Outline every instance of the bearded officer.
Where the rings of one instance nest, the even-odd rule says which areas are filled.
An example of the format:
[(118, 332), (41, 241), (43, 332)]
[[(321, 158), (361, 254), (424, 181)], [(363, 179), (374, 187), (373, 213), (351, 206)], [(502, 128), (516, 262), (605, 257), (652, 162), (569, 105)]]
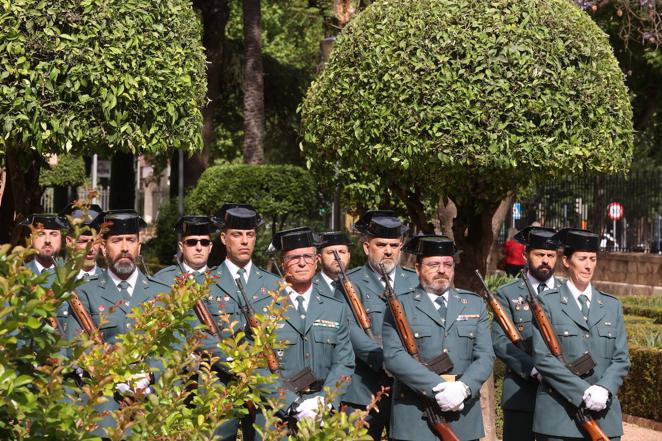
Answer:
[[(36, 276), (44, 272), (54, 273), (55, 265), (55, 258), (60, 255), (62, 248), (62, 231), (68, 229), (68, 224), (65, 219), (56, 214), (47, 213), (43, 214), (32, 214), (20, 223), (21, 226), (32, 229), (31, 242), (31, 247), (38, 253), (26, 265)], [(52, 284), (53, 278), (49, 277), (48, 288)]]
[(101, 207), (96, 204), (92, 204), (86, 207), (79, 206), (74, 203), (70, 203), (60, 214), (63, 218), (69, 217), (73, 220), (79, 219), (80, 232), (77, 238), (74, 233), (74, 225), (71, 224), (66, 236), (66, 242), (69, 246), (73, 246), (76, 252), (86, 250), (82, 266), (76, 278), (87, 280), (100, 276), (103, 271), (97, 264), (97, 260), (101, 246), (100, 241), (97, 235), (100, 230), (100, 226), (97, 220), (102, 211)]
[[(102, 214), (100, 221), (104, 226), (102, 233), (103, 242), (102, 251), (107, 263), (108, 270), (100, 276), (75, 289), (83, 305), (89, 312), (95, 324), (99, 329), (105, 342), (114, 343), (119, 335), (131, 331), (132, 320), (127, 316), (131, 309), (137, 307), (161, 293), (170, 292), (170, 287), (144, 274), (135, 266), (141, 250), (140, 232), (146, 225), (142, 218), (133, 210), (112, 210)], [(117, 384), (115, 390), (121, 395), (131, 395), (138, 389), (147, 394), (150, 390), (149, 374), (144, 373), (140, 378), (136, 378), (133, 384)], [(68, 333), (70, 337), (82, 333), (82, 327), (78, 322), (74, 314), (69, 314)], [(107, 414), (93, 434), (97, 436), (105, 436), (104, 427), (112, 427), (116, 422)], [(96, 408), (101, 412), (112, 412), (120, 408), (117, 401), (110, 399)]]
[[(541, 377), (534, 366), (531, 354), (520, 349), (509, 340), (498, 323), (492, 322), (492, 338), (495, 355), (505, 363), (507, 367), (503, 384), (501, 404), (504, 416), (503, 441), (520, 441), (534, 440), (533, 427), (533, 414), (536, 393)], [(554, 277), (554, 273), (559, 245), (553, 238), (556, 232), (552, 229), (539, 227), (526, 227), (513, 238), (526, 246), (523, 256), (526, 260), (528, 269), (527, 276), (535, 291), (539, 294), (546, 290), (560, 287), (560, 281)], [(502, 286), (496, 290), (496, 297), (521, 334), (527, 347), (531, 348), (532, 330), (532, 313), (526, 300), (528, 291), (523, 280), (519, 279)]]
[[(415, 271), (399, 266), (403, 237), (408, 228), (390, 211), (367, 211), (354, 225), (354, 229), (359, 235), (367, 260), (366, 264), (347, 273), (369, 316), (373, 333), (380, 341), (384, 314), (386, 307), (384, 294), (385, 284), (379, 271), (379, 263), (384, 264), (391, 284), (397, 295), (406, 292), (419, 285)], [(388, 387), (393, 383), (383, 369), (383, 351), (380, 343), (369, 338), (360, 328), (352, 316), (352, 343), (356, 356), (356, 368), (348, 391), (343, 399), (349, 410), (358, 409), (365, 409), (382, 387)], [(391, 395), (382, 395), (375, 409), (370, 412), (368, 418), (370, 436), (375, 440), (380, 440), (384, 429), (389, 430), (390, 409)]]
[(568, 367), (552, 354), (537, 328), (533, 332), (533, 362), (546, 382), (538, 388), (535, 406), (534, 423), (533, 427), (537, 440), (548, 441), (585, 439), (585, 434), (572, 418), (578, 406), (583, 406), (596, 421), (604, 433), (612, 440), (619, 440), (623, 433), (621, 408), (617, 393), (628, 372), (630, 364), (622, 305), (617, 298), (597, 290), (591, 283), (597, 263), (597, 254), (599, 250), (599, 235), (585, 230), (563, 229), (555, 237), (563, 246), (562, 262), (569, 279), (557, 289), (545, 291), (538, 297), (556, 332), (564, 356), (567, 361), (575, 360), (588, 353), (596, 364), (591, 371), (580, 377), (571, 372)]
[(351, 242), (345, 233), (340, 231), (328, 232), (319, 234), (318, 253), (318, 257), (320, 264), (320, 272), (313, 278), (313, 283), (319, 286), (320, 291), (326, 294), (342, 299), (343, 297), (339, 283), (340, 268), (334, 256), (334, 251), (337, 252), (344, 269), (347, 269), (351, 256), (349, 248)]
[(405, 250), (416, 255), (416, 269), (420, 282), (419, 286), (398, 296), (413, 332), (422, 361), (428, 361), (444, 353), (448, 354), (453, 365), (447, 377), (441, 377), (413, 358), (405, 349), (395, 327), (393, 314), (387, 310), (383, 328), (384, 359), (386, 368), (395, 378), (392, 392), (393, 402), (390, 436), (392, 440), (437, 441), (437, 437), (428, 425), (424, 413), (422, 397), (434, 398), (460, 440), (473, 440), (484, 436), (483, 424), (480, 403), (480, 388), (491, 374), (494, 359), (485, 304), (477, 294), (467, 291), (453, 288), (455, 247), (451, 240), (443, 236), (420, 236), (412, 238), (407, 244)]

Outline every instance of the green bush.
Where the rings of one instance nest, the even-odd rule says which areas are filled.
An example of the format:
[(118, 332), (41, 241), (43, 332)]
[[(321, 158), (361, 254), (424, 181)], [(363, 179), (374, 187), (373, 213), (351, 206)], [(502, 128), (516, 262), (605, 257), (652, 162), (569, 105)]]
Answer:
[(624, 313), (637, 316), (648, 317), (654, 319), (655, 323), (662, 324), (662, 307), (657, 307), (641, 306), (633, 304), (623, 304)]
[(662, 350), (658, 349), (643, 348), (632, 345), (629, 349), (632, 364), (628, 375), (619, 393), (619, 398), (625, 413), (662, 422), (662, 407), (660, 403), (662, 399), (662, 378), (660, 371), (662, 364)]
[(69, 186), (77, 186), (81, 185), (85, 182), (86, 176), (85, 163), (82, 157), (68, 154), (58, 155), (58, 160), (57, 164), (46, 169), (40, 170), (39, 183), (42, 187), (53, 186), (58, 186), (62, 187)]
[(642, 307), (657, 308), (662, 308), (662, 296), (624, 296), (618, 297), (624, 305), (634, 305)]

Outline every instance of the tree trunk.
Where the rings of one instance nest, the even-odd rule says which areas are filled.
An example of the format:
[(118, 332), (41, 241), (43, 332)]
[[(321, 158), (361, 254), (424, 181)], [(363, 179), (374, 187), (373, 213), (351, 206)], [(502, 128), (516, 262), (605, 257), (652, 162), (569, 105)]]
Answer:
[(21, 229), (14, 227), (29, 214), (42, 211), (41, 204), (42, 189), (39, 185), (39, 172), (45, 160), (37, 153), (31, 150), (18, 147), (8, 147), (5, 159), (7, 181), (3, 196), (0, 222), (3, 227), (0, 230), (0, 243), (10, 242), (17, 245), (21, 238)]
[(244, 104), (244, 133), (243, 148), (244, 160), (249, 164), (263, 164), (264, 158), (265, 117), (264, 98), (263, 68), (261, 50), (261, 25), (260, 0), (243, 0), (244, 65), (243, 80)]
[(486, 272), (491, 264), (490, 259), (493, 254), (493, 251), (499, 231), (511, 209), (514, 197), (513, 193), (509, 193), (500, 203), (496, 211), (493, 216), (492, 221), (492, 238), (491, 243), (486, 263)]
[(133, 155), (126, 153), (115, 153), (111, 160), (110, 196), (109, 205), (109, 209), (133, 209), (135, 201), (135, 182), (134, 159)]
[(225, 32), (230, 12), (228, 0), (194, 0), (193, 4), (196, 9), (200, 10), (203, 28), (203, 45), (205, 49), (207, 63), (207, 103), (202, 110), (203, 118), (202, 136), (203, 140), (203, 150), (195, 154), (184, 162), (184, 181), (187, 188), (194, 187), (200, 176), (209, 165), (211, 148), (215, 140), (215, 116), (220, 103), (219, 99), (221, 88), (221, 81), (223, 69), (223, 50), (225, 39)]
[(461, 204), (457, 203), (457, 215), (453, 224), (453, 234), (457, 248), (462, 251), (460, 258), (461, 263), (455, 268), (455, 286), (472, 291), (478, 292), (481, 286), (474, 273), (477, 268), (484, 275), (487, 265), (487, 260), (494, 237), (492, 230), (492, 219), (501, 202), (485, 201), (481, 204), (476, 204), (476, 201), (469, 201)]

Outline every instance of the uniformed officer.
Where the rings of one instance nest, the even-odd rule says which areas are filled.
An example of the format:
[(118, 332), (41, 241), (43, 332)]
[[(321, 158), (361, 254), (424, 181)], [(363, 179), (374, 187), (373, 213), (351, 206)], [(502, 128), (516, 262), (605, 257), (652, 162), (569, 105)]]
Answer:
[(66, 236), (66, 241), (69, 246), (74, 246), (76, 251), (87, 250), (84, 258), (82, 267), (77, 275), (77, 279), (82, 279), (89, 280), (100, 275), (103, 271), (97, 264), (97, 259), (100, 249), (100, 242), (96, 236), (100, 231), (100, 226), (97, 219), (103, 210), (96, 204), (91, 204), (85, 209), (73, 203), (71, 203), (61, 211), (60, 215), (65, 219), (69, 216), (74, 219), (81, 219), (79, 236), (75, 237), (73, 233), (73, 225), (71, 225)]
[[(55, 258), (59, 256), (62, 246), (62, 231), (68, 228), (67, 220), (56, 214), (47, 213), (45, 214), (31, 214), (19, 224), (27, 228), (32, 227), (36, 229), (32, 236), (32, 241), (31, 245), (37, 252), (33, 259), (25, 265), (35, 274), (38, 275), (45, 271), (53, 272), (55, 267)], [(52, 282), (52, 278), (49, 279), (48, 287)]]
[[(215, 309), (209, 309), (213, 316), (220, 311), (231, 316), (231, 321), (235, 321), (240, 324), (232, 332), (237, 332), (246, 325), (245, 318), (241, 315), (239, 305), (243, 303), (241, 294), (238, 290), (235, 279), (241, 278), (247, 294), (253, 304), (265, 298), (269, 298), (269, 291), (276, 291), (278, 287), (278, 278), (274, 275), (252, 263), (252, 256), (257, 238), (257, 230), (263, 223), (262, 217), (250, 204), (227, 203), (223, 205), (214, 218), (221, 227), (220, 239), (226, 251), (226, 258), (211, 274), (215, 277), (215, 282), (210, 288), (211, 297), (216, 300), (217, 305)], [(223, 441), (232, 441), (236, 439), (240, 423), (237, 419), (224, 422), (215, 434)], [(250, 418), (245, 418), (242, 422), (244, 439), (253, 438)], [(223, 321), (219, 326), (225, 326)]]
[(538, 440), (576, 440), (585, 439), (585, 435), (573, 419), (577, 407), (583, 406), (590, 411), (605, 434), (613, 440), (619, 440), (623, 433), (621, 408), (617, 395), (618, 390), (627, 374), (630, 364), (622, 307), (618, 299), (595, 289), (591, 283), (597, 262), (597, 253), (599, 249), (599, 235), (583, 230), (566, 229), (560, 231), (555, 237), (563, 246), (562, 262), (569, 278), (560, 288), (543, 292), (539, 299), (555, 330), (566, 361), (570, 362), (589, 352), (596, 365), (590, 372), (581, 377), (574, 374), (557, 358), (551, 354), (538, 329), (534, 327), (533, 340), (533, 362), (545, 381), (539, 386), (535, 404), (534, 431)]
[[(290, 378), (306, 368), (310, 369), (317, 380), (310, 393), (306, 393), (298, 397), (289, 390), (285, 395), (285, 402), (290, 404), (294, 411), (297, 419), (314, 418), (318, 413), (327, 411), (329, 407), (339, 408), (340, 398), (347, 386), (347, 382), (342, 383), (337, 395), (333, 401), (327, 400), (324, 388), (335, 390), (341, 379), (349, 380), (354, 368), (354, 355), (349, 337), (348, 311), (344, 303), (313, 283), (317, 262), (314, 234), (307, 226), (275, 233), (271, 243), (272, 248), (281, 253), (280, 258), (285, 280), (289, 285), (286, 296), (281, 298), (279, 305), (287, 304), (288, 308), (283, 321), (278, 326), (277, 333), (279, 340), (284, 341), (287, 346), (282, 350), (276, 352), (284, 378)], [(256, 303), (256, 310), (261, 311), (271, 304), (272, 298), (267, 296), (259, 299)]]
[[(537, 387), (541, 378), (534, 366), (530, 352), (523, 351), (511, 343), (497, 322), (492, 322), (492, 339), (495, 354), (505, 363), (507, 367), (502, 389), (501, 405), (503, 409), (503, 441), (520, 441), (533, 440), (533, 412)], [(524, 254), (528, 268), (527, 276), (536, 293), (540, 293), (548, 289), (558, 288), (561, 282), (553, 276), (557, 258), (558, 242), (552, 239), (556, 230), (540, 227), (526, 227), (513, 238), (526, 246)], [(506, 312), (513, 321), (526, 344), (530, 349), (532, 334), (532, 314), (526, 300), (528, 293), (524, 280), (518, 279), (496, 289), (496, 296)]]
[[(407, 229), (392, 211), (368, 211), (354, 224), (354, 229), (359, 235), (367, 261), (366, 265), (350, 270), (348, 274), (371, 321), (372, 332), (377, 338), (381, 338), (383, 318), (386, 307), (384, 292), (385, 283), (379, 273), (379, 264), (383, 263), (388, 273), (391, 285), (397, 294), (406, 292), (419, 285), (415, 271), (399, 266), (403, 237)], [(356, 368), (348, 391), (343, 399), (349, 410), (358, 409), (365, 409), (375, 395), (384, 387), (389, 387), (392, 381), (383, 369), (383, 353), (381, 344), (368, 337), (358, 326), (352, 316), (352, 343), (356, 356)], [(370, 412), (367, 421), (370, 425), (369, 434), (375, 440), (380, 440), (384, 429), (389, 430), (390, 408), (391, 396), (383, 395), (377, 405), (377, 409)]]
[(441, 377), (416, 360), (406, 351), (394, 325), (394, 319), (389, 308), (386, 313), (383, 328), (384, 361), (386, 368), (394, 377), (391, 429), (391, 440), (437, 441), (437, 437), (428, 426), (424, 413), (423, 397), (434, 398), (454, 431), (462, 441), (481, 438), (484, 434), (480, 402), (480, 388), (491, 374), (494, 358), (485, 304), (479, 296), (471, 292), (453, 288), (455, 247), (451, 240), (443, 236), (418, 236), (408, 241), (405, 250), (416, 255), (416, 269), (420, 282), (419, 286), (398, 296), (415, 337), (419, 353), (424, 363), (446, 352), (453, 364), (448, 377)]
[(219, 232), (217, 224), (208, 216), (195, 215), (191, 216), (187, 215), (179, 218), (174, 227), (175, 231), (178, 235), (178, 263), (167, 267), (155, 274), (154, 278), (170, 286), (175, 284), (176, 278), (186, 274), (196, 279), (197, 283), (203, 283), (209, 269), (207, 264), (213, 245), (211, 237)]
[[(112, 210), (102, 214), (100, 220), (106, 227), (102, 235), (103, 240), (102, 251), (106, 259), (108, 270), (98, 277), (78, 287), (76, 291), (83, 305), (89, 312), (95, 324), (99, 327), (104, 341), (112, 344), (120, 334), (130, 331), (133, 321), (126, 316), (130, 310), (153, 298), (158, 294), (171, 291), (168, 286), (142, 273), (135, 265), (141, 250), (140, 232), (146, 225), (142, 218), (133, 210)], [(120, 384), (116, 386), (118, 394), (131, 394), (137, 388), (148, 392), (149, 377), (146, 373), (132, 385)], [(71, 337), (83, 331), (74, 314), (69, 313), (68, 334)], [(103, 428), (113, 426), (115, 421), (108, 414), (92, 434), (99, 436), (105, 435)], [(98, 406), (99, 412), (113, 411), (119, 408), (119, 404), (113, 400), (109, 400)]]
[(344, 232), (333, 231), (319, 234), (318, 253), (318, 257), (320, 264), (320, 270), (313, 280), (314, 284), (319, 285), (319, 289), (326, 294), (342, 299), (342, 294), (340, 291), (339, 280), (340, 268), (334, 256), (334, 250), (338, 253), (343, 266), (346, 270), (351, 257), (349, 246), (352, 243)]

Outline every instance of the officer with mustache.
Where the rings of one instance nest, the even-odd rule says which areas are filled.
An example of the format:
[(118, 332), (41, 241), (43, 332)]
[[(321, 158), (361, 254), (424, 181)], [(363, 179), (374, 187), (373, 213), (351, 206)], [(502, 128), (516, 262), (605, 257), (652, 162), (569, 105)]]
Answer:
[[(170, 292), (170, 287), (143, 273), (136, 267), (136, 261), (139, 257), (141, 248), (140, 232), (146, 225), (143, 219), (133, 210), (113, 210), (101, 214), (100, 223), (105, 226), (102, 232), (102, 252), (106, 259), (108, 270), (98, 277), (78, 287), (76, 291), (83, 305), (89, 312), (95, 324), (99, 329), (105, 342), (114, 343), (118, 336), (131, 330), (133, 320), (126, 317), (132, 308), (137, 307), (161, 293)], [(145, 393), (150, 392), (150, 376), (146, 373), (140, 379), (136, 379), (133, 385), (116, 384), (116, 392), (121, 395), (131, 395), (139, 388)], [(83, 331), (74, 314), (69, 314), (67, 335), (71, 338)], [(92, 435), (105, 436), (104, 427), (112, 427), (116, 423), (110, 415), (106, 416)], [(119, 403), (111, 399), (96, 407), (101, 412), (112, 412), (119, 408)]]
[[(46, 271), (53, 273), (55, 266), (55, 258), (60, 255), (62, 244), (62, 231), (67, 229), (68, 225), (67, 221), (61, 216), (56, 214), (47, 213), (45, 214), (31, 214), (19, 224), (22, 226), (28, 228), (32, 227), (33, 233), (31, 237), (31, 245), (37, 252), (33, 260), (29, 261), (26, 265), (34, 274), (38, 275)], [(53, 279), (49, 276), (48, 288), (52, 283)]]
[[(379, 264), (383, 263), (396, 294), (407, 292), (418, 285), (418, 278), (415, 271), (401, 267), (399, 263), (403, 241), (407, 228), (395, 215), (392, 210), (367, 211), (354, 225), (354, 229), (359, 235), (367, 260), (367, 264), (347, 272), (369, 316), (373, 333), (380, 341), (384, 314), (387, 307), (384, 295), (385, 283), (379, 271)], [(381, 343), (370, 338), (359, 327), (352, 315), (350, 318), (352, 323), (350, 336), (356, 357), (356, 367), (348, 390), (343, 399), (349, 411), (353, 409), (365, 409), (375, 395), (380, 391), (382, 386), (388, 387), (393, 383), (383, 368), (383, 352)], [(378, 409), (371, 411), (367, 420), (370, 426), (369, 433), (374, 440), (380, 440), (384, 429), (389, 430), (391, 406), (391, 395), (383, 395), (378, 404)]]
[[(541, 378), (533, 363), (531, 353), (523, 351), (511, 342), (497, 323), (492, 322), (492, 338), (495, 355), (505, 363), (507, 367), (503, 385), (501, 404), (504, 416), (503, 441), (531, 441), (535, 439), (533, 432), (533, 422), (536, 392)], [(539, 227), (526, 227), (513, 238), (526, 246), (523, 256), (526, 260), (528, 269), (527, 276), (534, 289), (539, 294), (546, 290), (560, 287), (560, 281), (553, 275), (557, 259), (557, 250), (560, 245), (553, 237), (556, 230)], [(532, 314), (526, 299), (529, 293), (522, 278), (499, 287), (496, 291), (496, 297), (519, 331), (528, 347), (531, 347), (532, 332)]]

